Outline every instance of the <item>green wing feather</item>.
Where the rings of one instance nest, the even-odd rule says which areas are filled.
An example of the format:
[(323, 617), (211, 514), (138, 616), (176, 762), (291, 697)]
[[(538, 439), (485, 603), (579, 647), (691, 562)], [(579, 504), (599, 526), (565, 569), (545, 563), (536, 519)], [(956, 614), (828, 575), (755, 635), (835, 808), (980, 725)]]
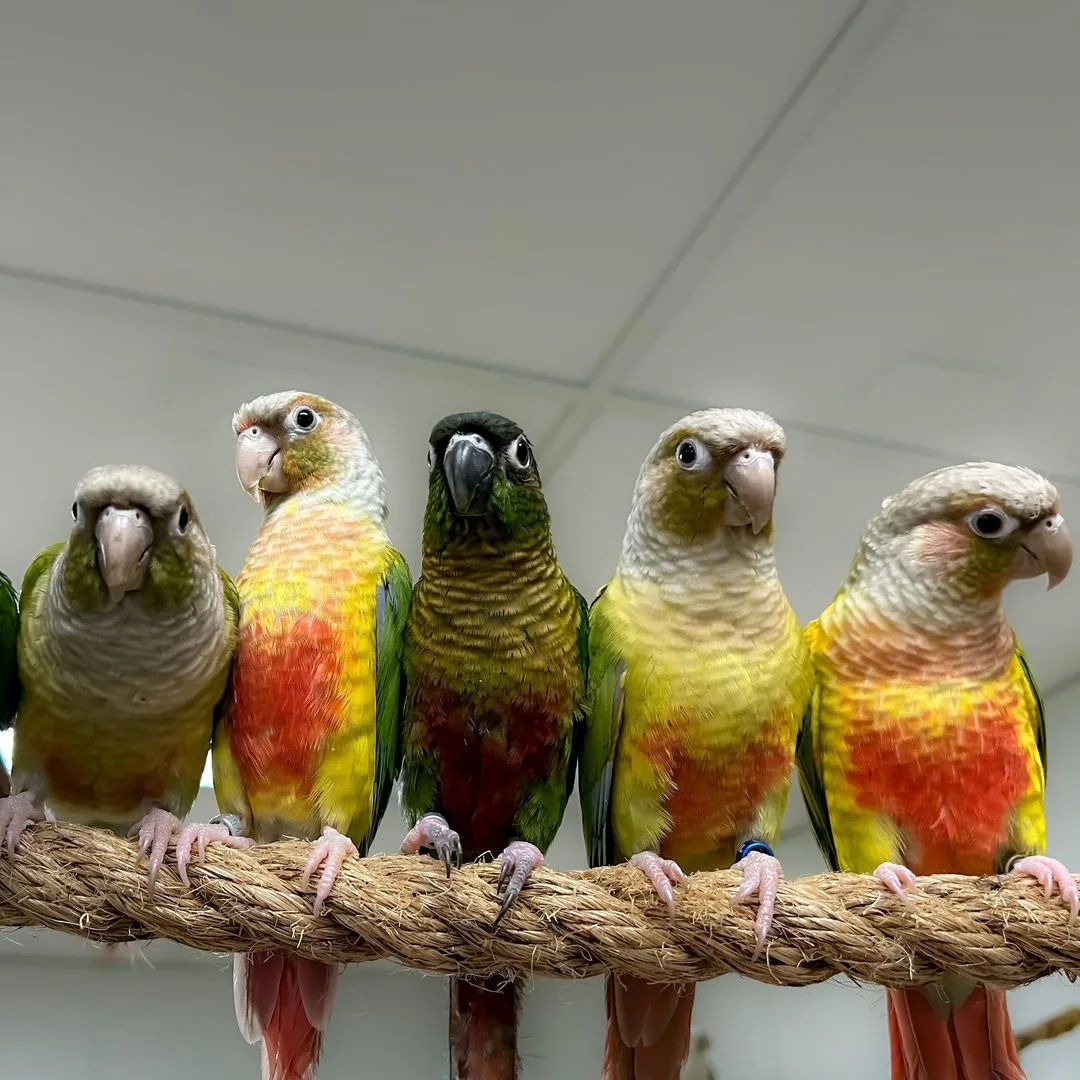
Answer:
[(17, 662), (17, 640), (19, 624), (18, 598), (14, 586), (6, 575), (0, 573), (0, 730), (10, 727), (13, 721), (20, 697)]
[(411, 574), (404, 558), (395, 551), (377, 588), (376, 731), (376, 763), (372, 822), (361, 854), (365, 854), (372, 843), (389, 801), (392, 788), (402, 765), (402, 722), (405, 699), (405, 676), (404, 657), (405, 625), (412, 592)]
[(590, 611), (589, 676), (585, 726), (579, 773), (579, 789), (589, 866), (599, 866), (619, 861), (620, 855), (615, 849), (611, 823), (611, 799), (615, 759), (622, 730), (626, 667), (613, 639), (612, 629), (605, 616), (604, 587), (598, 594)]
[(820, 697), (820, 690), (816, 686), (811, 701), (804, 715), (796, 743), (796, 757), (800, 786), (810, 822), (819, 848), (832, 870), (840, 870), (829, 814), (825, 790), (815, 750)]
[(1035, 703), (1036, 715), (1034, 719), (1037, 748), (1041, 760), (1044, 778), (1047, 770), (1047, 739), (1045, 715), (1045, 706), (1029, 663), (1021, 646), (1017, 642), (1016, 647), (1016, 655)]

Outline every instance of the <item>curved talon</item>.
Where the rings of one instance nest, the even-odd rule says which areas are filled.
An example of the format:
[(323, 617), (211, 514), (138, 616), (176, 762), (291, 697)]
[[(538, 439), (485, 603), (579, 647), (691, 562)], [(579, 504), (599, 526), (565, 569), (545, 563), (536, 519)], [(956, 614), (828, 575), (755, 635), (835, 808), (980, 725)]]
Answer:
[[(207, 824), (193, 823), (183, 828), (176, 840), (175, 856), (178, 874), (184, 884), (190, 888), (187, 872), (190, 862), (203, 862), (207, 846), (212, 843), (219, 843), (237, 849), (243, 849), (252, 846), (254, 842), (251, 838), (233, 835), (226, 825), (213, 823)], [(193, 846), (197, 850), (193, 854)]]
[(0, 845), (6, 847), (9, 857), (13, 857), (17, 849), (23, 832), (33, 822), (43, 821), (45, 817), (43, 809), (38, 804), (33, 791), (25, 791), (19, 794), (3, 797), (0, 801)]
[(902, 902), (906, 904), (908, 900), (907, 889), (916, 887), (917, 878), (913, 871), (905, 865), (891, 862), (883, 862), (875, 869), (873, 876)]
[(1075, 920), (1080, 912), (1080, 895), (1074, 878), (1066, 866), (1057, 860), (1046, 856), (1037, 855), (1019, 859), (1013, 866), (1011, 872), (1031, 876), (1043, 886), (1045, 899), (1051, 900), (1056, 885), (1062, 901), (1069, 906), (1071, 919)]
[(644, 873), (661, 899), (667, 904), (670, 912), (675, 911), (675, 898), (671, 884), (686, 883), (687, 877), (677, 863), (672, 860), (662, 858), (654, 852), (644, 851), (633, 855), (628, 862)]
[(403, 854), (413, 854), (422, 850), (430, 851), (444, 864), (448, 879), (453, 869), (461, 868), (462, 862), (462, 849), (459, 834), (451, 829), (444, 818), (437, 814), (428, 814), (421, 818), (406, 835), (400, 849)]
[(743, 881), (733, 894), (733, 903), (746, 903), (757, 897), (758, 907), (755, 919), (755, 949), (752, 957), (757, 957), (763, 947), (773, 920), (779, 882), (783, 876), (782, 866), (775, 856), (754, 850), (736, 863), (734, 868), (743, 871)]
[(323, 830), (322, 837), (313, 843), (311, 855), (301, 874), (301, 882), (307, 887), (313, 874), (322, 867), (313, 908), (316, 917), (320, 914), (344, 863), (347, 858), (359, 858), (358, 849), (351, 839), (332, 827), (326, 826)]
[(159, 807), (152, 809), (128, 831), (128, 836), (138, 836), (138, 857), (149, 856), (148, 895), (153, 894), (159, 872), (164, 861), (169, 842), (180, 826), (180, 820), (169, 811)]
[(496, 889), (496, 895), (503, 895), (503, 901), (493, 925), (493, 930), (498, 928), (503, 918), (520, 892), (532, 871), (544, 864), (543, 854), (535, 845), (522, 841), (509, 843), (500, 856), (500, 873)]

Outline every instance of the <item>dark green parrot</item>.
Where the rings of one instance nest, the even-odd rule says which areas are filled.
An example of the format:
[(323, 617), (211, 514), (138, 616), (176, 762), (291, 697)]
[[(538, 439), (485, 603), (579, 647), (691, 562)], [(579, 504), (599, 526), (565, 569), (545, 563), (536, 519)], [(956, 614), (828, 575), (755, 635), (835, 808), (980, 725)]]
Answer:
[[(531, 445), (518, 424), (498, 415), (480, 412), (445, 417), (432, 430), (428, 458), (430, 477), (424, 525), (422, 575), (415, 587), (406, 627), (407, 701), (404, 734), (403, 803), (412, 828), (402, 846), (404, 852), (431, 851), (450, 867), (490, 852), (500, 860), (501, 918), (556, 835), (572, 790), (587, 673), (587, 605), (559, 568), (551, 535), (548, 511)], [(451, 980), (450, 1050), (452, 1075), (461, 1080), (511, 1080), (519, 1074), (516, 1051), (517, 987), (498, 984), (483, 987)]]

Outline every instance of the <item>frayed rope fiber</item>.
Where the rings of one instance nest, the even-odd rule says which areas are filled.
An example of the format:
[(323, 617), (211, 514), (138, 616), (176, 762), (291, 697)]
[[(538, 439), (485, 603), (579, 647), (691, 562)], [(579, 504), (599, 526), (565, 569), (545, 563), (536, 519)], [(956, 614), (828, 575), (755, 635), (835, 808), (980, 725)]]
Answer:
[(1061, 902), (1045, 900), (1036, 882), (1019, 878), (926, 877), (905, 906), (863, 875), (824, 874), (781, 882), (773, 928), (761, 957), (754, 959), (753, 906), (732, 905), (731, 897), (742, 876), (732, 871), (696, 874), (676, 889), (677, 910), (670, 916), (641, 873), (627, 866), (577, 872), (536, 871), (496, 933), (490, 929), (500, 906), (495, 894), (496, 866), (465, 866), (448, 880), (440, 864), (421, 856), (376, 856), (346, 863), (322, 916), (312, 915), (313, 887), (299, 883), (310, 845), (290, 841), (241, 851), (213, 848), (190, 870), (191, 892), (166, 863), (152, 897), (147, 894), (146, 862), (137, 861), (133, 843), (84, 826), (46, 823), (29, 828), (14, 859), (0, 857), (0, 926), (42, 926), (106, 944), (161, 938), (215, 954), (276, 947), (329, 963), (388, 959), (424, 972), (513, 979), (525, 975), (576, 979), (615, 971), (657, 983), (699, 981), (734, 972), (771, 984), (804, 987), (840, 975), (893, 988), (925, 984), (947, 972), (1008, 989), (1051, 974), (1080, 975), (1080, 929)]

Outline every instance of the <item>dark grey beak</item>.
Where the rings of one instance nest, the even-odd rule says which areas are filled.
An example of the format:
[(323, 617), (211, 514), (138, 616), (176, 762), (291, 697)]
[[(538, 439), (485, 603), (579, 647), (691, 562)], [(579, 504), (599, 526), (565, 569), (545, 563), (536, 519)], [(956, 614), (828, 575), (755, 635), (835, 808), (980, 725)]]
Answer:
[(485, 512), (495, 465), (494, 455), (487, 443), (476, 435), (454, 435), (444, 455), (443, 466), (449, 490), (456, 512), (462, 516), (477, 516)]

